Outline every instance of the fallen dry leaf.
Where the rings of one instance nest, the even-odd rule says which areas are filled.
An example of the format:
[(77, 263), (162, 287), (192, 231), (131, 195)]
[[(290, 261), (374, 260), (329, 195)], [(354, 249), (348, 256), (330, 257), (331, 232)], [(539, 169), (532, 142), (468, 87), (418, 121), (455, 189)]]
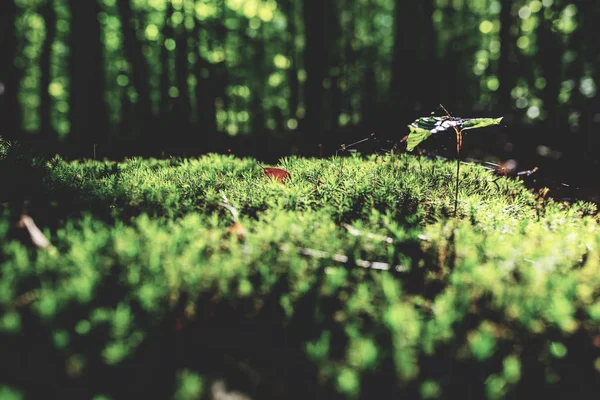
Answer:
[(279, 168), (266, 167), (262, 166), (257, 160), (257, 163), (264, 171), (267, 176), (276, 180), (283, 183), (284, 181), (290, 177), (290, 176), (289, 172)]

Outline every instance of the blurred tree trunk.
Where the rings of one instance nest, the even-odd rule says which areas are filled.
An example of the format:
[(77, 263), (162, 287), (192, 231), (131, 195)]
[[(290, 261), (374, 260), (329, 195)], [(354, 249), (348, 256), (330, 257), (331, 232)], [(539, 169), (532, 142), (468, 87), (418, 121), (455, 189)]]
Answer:
[(418, 22), (422, 23), (419, 13), (419, 4), (421, 0), (396, 0), (394, 12), (394, 41), (392, 59), (391, 106), (394, 111), (393, 120), (402, 124), (407, 123), (414, 115), (419, 88), (423, 81), (430, 78), (421, 67), (419, 60), (420, 50), (420, 44), (418, 38), (419, 26)]
[(14, 0), (0, 0), (0, 52), (3, 61), (0, 64), (0, 135), (6, 139), (11, 140), (16, 138), (21, 126), (21, 112), (18, 100), (18, 91), (20, 79), (20, 73), (14, 62), (17, 55), (17, 45), (16, 28), (15, 24), (17, 13), (17, 8)]
[(600, 30), (596, 25), (600, 16), (600, 7), (594, 2), (582, 2), (579, 10), (581, 28), (585, 39), (584, 47), (585, 55), (585, 60), (591, 67), (591, 74), (597, 86), (597, 89), (595, 97), (596, 101), (600, 101)]
[(49, 87), (51, 79), (51, 63), (52, 49), (56, 36), (56, 28), (57, 18), (53, 0), (47, 0), (43, 5), (41, 9), (41, 15), (44, 20), (46, 33), (43, 44), (40, 59), (40, 131), (44, 139), (51, 139), (53, 135), (53, 131), (51, 121), (51, 100), (49, 91)]
[(583, 52), (584, 64), (584, 68), (589, 68), (591, 77), (595, 84), (595, 94), (584, 101), (584, 113), (581, 120), (581, 130), (587, 134), (586, 141), (590, 162), (594, 157), (597, 161), (599, 158), (595, 150), (600, 146), (600, 136), (593, 133), (600, 129), (600, 31), (597, 26), (600, 15), (600, 9), (595, 2), (581, 2), (579, 14), (582, 36), (586, 39), (581, 41), (581, 47)]
[[(343, 65), (342, 70), (347, 84), (346, 88), (343, 92), (343, 101), (342, 105), (344, 112), (351, 116), (357, 112), (361, 112), (361, 124), (364, 124), (361, 128), (365, 129), (366, 124), (373, 121), (366, 121), (365, 118), (369, 118), (369, 112), (365, 107), (365, 103), (366, 99), (369, 95), (370, 91), (366, 89), (364, 94), (360, 98), (360, 103), (357, 110), (352, 101), (355, 89), (353, 76), (358, 68), (358, 61), (361, 57), (353, 47), (353, 43), (356, 39), (356, 19), (354, 15), (361, 12), (360, 5), (356, 4), (353, 0), (344, 0), (341, 6), (342, 10), (340, 14), (340, 24), (342, 31), (343, 46), (341, 50), (343, 53)], [(369, 88), (369, 83), (365, 81), (364, 84)], [(372, 99), (368, 106), (374, 105)], [(363, 90), (360, 84), (357, 90)], [(365, 71), (365, 76), (371, 72)]]
[(562, 129), (565, 125), (559, 113), (559, 103), (558, 99), (562, 80), (562, 57), (564, 50), (557, 33), (552, 30), (553, 19), (556, 18), (557, 12), (553, 5), (546, 8), (545, 16), (541, 20), (538, 30), (539, 50), (539, 66), (546, 81), (546, 85), (541, 94), (544, 109), (546, 112), (546, 125), (548, 129), (545, 130), (544, 135), (547, 140), (546, 144), (552, 147), (560, 145), (562, 133)]
[(187, 133), (190, 123), (191, 113), (190, 94), (188, 82), (188, 77), (190, 73), (190, 65), (188, 59), (189, 50), (190, 52), (188, 41), (189, 37), (189, 33), (183, 22), (177, 28), (176, 39), (175, 61), (176, 83), (178, 88), (179, 94), (175, 102), (176, 113), (178, 126), (180, 127), (180, 141), (183, 145), (187, 140)]
[(197, 102), (197, 107), (198, 123), (203, 134), (200, 139), (205, 142), (210, 142), (216, 137), (217, 131), (215, 97), (216, 89), (214, 71), (209, 63), (204, 58), (199, 58), (196, 67), (197, 84), (195, 90)]
[(129, 88), (125, 87), (119, 89), (120, 101), (120, 107), (121, 119), (118, 126), (116, 142), (118, 143), (117, 150), (113, 152), (119, 157), (128, 155), (133, 153), (140, 154), (140, 153), (147, 154), (149, 147), (152, 147), (152, 143), (147, 141), (141, 140), (137, 137), (137, 130), (141, 122), (137, 113), (136, 105), (132, 102), (128, 93)]
[(466, 115), (471, 113), (475, 104), (479, 102), (479, 97), (480, 89), (477, 84), (469, 84), (473, 76), (472, 71), (474, 54), (479, 50), (480, 42), (479, 20), (476, 15), (476, 11), (471, 9), (471, 2), (463, 2), (461, 7), (459, 13), (455, 14), (457, 28), (457, 32), (454, 38), (450, 52), (452, 53), (450, 57), (453, 73), (450, 78), (451, 82), (451, 90), (450, 94), (454, 96), (453, 102), (447, 104), (452, 108), (451, 112), (455, 112), (459, 115)]
[[(363, 84), (361, 85), (362, 93), (361, 100), (362, 130), (376, 131), (377, 129), (374, 125), (376, 122), (375, 114), (377, 110), (377, 83), (374, 65), (377, 57), (377, 49), (374, 42), (368, 45), (363, 54), (366, 58), (366, 64), (363, 76)], [(374, 20), (375, 1), (372, 0), (366, 4), (365, 15), (370, 22)], [(374, 37), (375, 31), (375, 25), (371, 24), (369, 30), (370, 37)], [(346, 43), (346, 54), (352, 54), (351, 43)]]
[(208, 145), (214, 144), (214, 140), (217, 135), (216, 110), (215, 104), (216, 90), (216, 78), (214, 70), (205, 58), (199, 56), (195, 70), (195, 75), (197, 79), (197, 83), (195, 90), (197, 105), (198, 124), (203, 135), (198, 139)]
[(87, 1), (75, 0), (69, 0), (71, 13), (70, 56), (70, 73), (71, 77), (70, 90), (70, 116), (71, 124), (70, 141), (75, 145), (77, 154), (91, 157), (95, 143), (103, 147), (109, 143), (108, 124), (108, 115), (106, 105), (104, 101), (105, 86), (104, 77), (101, 31), (98, 19), (99, 8), (96, 0)]
[(336, 5), (336, 1), (329, 1), (326, 3), (327, 9), (327, 29), (326, 36), (328, 53), (329, 55), (326, 75), (328, 75), (330, 80), (329, 97), (329, 110), (328, 127), (331, 133), (336, 133), (339, 129), (339, 118), (342, 111), (342, 94), (340, 84), (342, 70), (341, 49), (341, 28), (339, 20), (340, 9)]
[(222, 101), (224, 111), (229, 109), (229, 96), (226, 89), (229, 84), (229, 72), (227, 66), (226, 51), (229, 32), (226, 22), (227, 18), (227, 10), (228, 8), (224, 0), (219, 0), (219, 8), (221, 12), (220, 18), (215, 30), (218, 43), (222, 48), (225, 53), (225, 59), (220, 64), (219, 72), (216, 77), (217, 81), (216, 87), (217, 89), (217, 95)]
[(433, 20), (433, 14), (435, 10), (434, 0), (420, 0), (420, 4), (422, 16), (418, 18), (424, 22), (420, 26), (422, 31), (419, 35), (421, 44), (421, 71), (430, 71), (420, 84), (423, 90), (420, 90), (418, 94), (421, 109), (429, 112), (434, 110), (439, 104), (439, 64), (436, 50), (437, 46), (437, 35)]
[(444, 7), (440, 7), (443, 15), (443, 22), (448, 25), (445, 29), (447, 37), (444, 47), (440, 56), (442, 68), (440, 68), (439, 73), (440, 78), (437, 92), (439, 96), (439, 102), (443, 105), (454, 108), (456, 106), (455, 97), (455, 85), (457, 78), (454, 71), (459, 67), (455, 64), (459, 61), (459, 57), (453, 45), (455, 40), (454, 37), (456, 34), (458, 23), (451, 24), (447, 21), (453, 21), (457, 18), (457, 13), (452, 3), (444, 5)]
[(251, 53), (252, 74), (255, 82), (250, 84), (251, 90), (251, 127), (252, 133), (259, 140), (266, 138), (265, 133), (265, 114), (263, 104), (265, 93), (265, 85), (268, 80), (265, 71), (265, 48), (263, 24), (257, 30), (256, 36), (252, 38), (245, 36), (246, 40), (250, 41), (247, 46)]
[[(178, 141), (179, 129), (173, 125), (176, 123), (176, 102), (172, 96), (171, 88), (176, 85), (174, 75), (176, 71), (175, 60), (176, 57), (172, 54), (173, 49), (167, 48), (167, 43), (175, 39), (175, 31), (173, 25), (172, 19), (174, 12), (174, 8), (171, 1), (168, 1), (164, 19), (162, 34), (162, 44), (160, 50), (160, 58), (161, 72), (159, 85), (160, 97), (159, 116), (160, 122), (154, 131), (153, 139), (155, 147), (163, 153), (165, 150), (171, 154), (179, 144)], [(173, 132), (174, 136), (165, 137), (166, 132)]]
[[(143, 52), (143, 45), (140, 39), (141, 34), (138, 30), (139, 23), (134, 16), (131, 7), (130, 0), (121, 0), (117, 2), (118, 9), (121, 19), (121, 26), (124, 48), (126, 56), (131, 66), (131, 72), (133, 84), (138, 96), (137, 104), (133, 108), (133, 113), (125, 117), (133, 122), (137, 129), (133, 129), (137, 132), (127, 132), (132, 135), (137, 139), (146, 133), (146, 129), (152, 118), (150, 95), (148, 83), (149, 78), (148, 67)], [(124, 96), (124, 100), (129, 102), (128, 96)]]
[[(377, 122), (376, 118), (377, 106), (377, 84), (375, 71), (372, 63), (370, 61), (365, 70), (363, 77), (363, 83), (362, 87), (364, 91), (361, 100), (362, 125), (364, 126), (364, 130), (373, 131), (377, 131), (378, 129), (375, 125)], [(373, 53), (376, 49), (370, 48), (368, 53)]]
[(296, 8), (294, 0), (282, 0), (281, 3), (282, 10), (286, 18), (288, 31), (289, 35), (286, 41), (286, 48), (287, 56), (290, 60), (290, 64), (287, 77), (290, 90), (290, 96), (288, 100), (290, 117), (293, 118), (297, 118), (297, 113), (299, 101), (299, 86), (297, 62), (296, 47), (295, 43), (298, 32), (296, 24)]
[(574, 168), (579, 169), (592, 154), (586, 135), (590, 131), (587, 126), (590, 119), (590, 110), (587, 106), (588, 101), (587, 96), (581, 89), (590, 76), (586, 72), (586, 22), (585, 12), (590, 12), (593, 16), (593, 7), (586, 10), (585, 5), (576, 15), (576, 28), (569, 37), (568, 46), (570, 50), (575, 54), (575, 59), (565, 68), (565, 80), (573, 80), (575, 85), (569, 106), (569, 114), (578, 115), (577, 121), (571, 121), (570, 126), (570, 139), (565, 142), (565, 154), (568, 165)]
[(512, 97), (511, 92), (514, 86), (514, 74), (512, 58), (514, 50), (513, 42), (513, 38), (510, 33), (510, 29), (513, 24), (513, 17), (512, 12), (513, 0), (506, 0), (501, 3), (500, 22), (501, 25), (499, 34), (501, 49), (498, 65), (498, 77), (500, 85), (498, 91), (498, 96), (499, 112), (505, 115), (512, 110)]
[(215, 142), (217, 130), (215, 100), (216, 94), (216, 77), (213, 69), (211, 65), (203, 56), (200, 51), (200, 42), (202, 26), (200, 21), (195, 18), (192, 38), (193, 50), (196, 54), (197, 58), (193, 72), (196, 78), (195, 94), (196, 100), (196, 110), (199, 128), (202, 135), (196, 139), (198, 143), (204, 143), (204, 148), (208, 150), (214, 150), (218, 147)]
[(334, 0), (323, 0), (319, 1), (303, 1), (303, 15), (305, 36), (304, 65), (307, 76), (304, 86), (304, 98), (305, 114), (302, 124), (302, 132), (304, 136), (304, 150), (315, 149), (323, 133), (323, 119), (324, 91), (323, 82), (327, 75), (327, 67), (328, 53), (326, 34), (327, 18), (327, 3)]
[(170, 56), (170, 50), (167, 49), (165, 44), (168, 39), (173, 39), (174, 33), (171, 23), (174, 10), (170, 0), (167, 4), (167, 9), (165, 15), (163, 31), (163, 41), (160, 52), (161, 74), (159, 86), (160, 90), (160, 108), (159, 112), (163, 121), (166, 121), (172, 112), (173, 103), (169, 93), (169, 90), (171, 86), (171, 74), (169, 62)]

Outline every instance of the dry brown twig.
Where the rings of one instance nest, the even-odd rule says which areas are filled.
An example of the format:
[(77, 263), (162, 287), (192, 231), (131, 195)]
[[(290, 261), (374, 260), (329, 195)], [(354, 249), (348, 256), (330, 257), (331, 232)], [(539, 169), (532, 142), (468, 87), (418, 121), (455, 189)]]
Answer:
[(23, 214), (17, 224), (18, 227), (27, 229), (28, 232), (33, 243), (39, 248), (46, 249), (52, 246), (50, 242), (36, 225), (32, 218), (27, 215)]

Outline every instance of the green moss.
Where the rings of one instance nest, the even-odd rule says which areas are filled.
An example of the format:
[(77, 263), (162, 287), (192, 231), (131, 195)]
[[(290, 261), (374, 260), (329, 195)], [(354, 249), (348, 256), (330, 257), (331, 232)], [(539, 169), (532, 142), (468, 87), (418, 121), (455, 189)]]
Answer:
[[(395, 389), (428, 399), (459, 391), (451, 378), (461, 371), (485, 371), (470, 383), (491, 398), (500, 398), (528, 383), (525, 367), (544, 368), (543, 361), (557, 368), (572, 354), (594, 350), (593, 339), (600, 322), (596, 288), (600, 286), (600, 232), (595, 206), (587, 203), (565, 204), (535, 196), (518, 181), (502, 178), (495, 185), (488, 171), (468, 164), (462, 170), (458, 218), (453, 218), (454, 164), (403, 156), (373, 158), (315, 159), (285, 158), (280, 163), (292, 176), (285, 184), (268, 179), (253, 160), (212, 154), (196, 159), (144, 160), (137, 158), (123, 162), (54, 160), (33, 167), (41, 177), (30, 214), (54, 246), (43, 251), (15, 238), (14, 215), (5, 209), (0, 216), (0, 338), (29, 333), (32, 325), (23, 322), (23, 311), (41, 320), (48, 343), (66, 357), (75, 350), (87, 359), (79, 374), (94, 368), (116, 368), (145, 354), (144, 340), (164, 332), (163, 347), (181, 342), (168, 335), (195, 332), (185, 339), (195, 341), (214, 318), (282, 330), (319, 372), (319, 385), (330, 387), (345, 397), (369, 396), (361, 391), (374, 376), (389, 376)], [(196, 398), (204, 390), (204, 380), (192, 372), (179, 376), (178, 398)], [(245, 331), (232, 328), (235, 342), (247, 347)], [(445, 360), (444, 368), (432, 368), (431, 358)], [(535, 344), (526, 355), (520, 353), (530, 342)], [(595, 371), (593, 361), (581, 367)], [(235, 220), (243, 230), (230, 230)]]

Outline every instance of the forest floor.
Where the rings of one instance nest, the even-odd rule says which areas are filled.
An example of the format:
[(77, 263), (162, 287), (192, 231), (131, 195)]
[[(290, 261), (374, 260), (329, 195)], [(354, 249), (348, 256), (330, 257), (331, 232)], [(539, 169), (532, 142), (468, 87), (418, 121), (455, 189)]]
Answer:
[(29, 398), (124, 398), (132, 396), (186, 399), (209, 398), (224, 387), (255, 399), (372, 398), (376, 392), (387, 397), (452, 398), (519, 398), (534, 391), (545, 398), (593, 398), (600, 388), (600, 227), (595, 203), (549, 197), (551, 192), (526, 187), (537, 172), (514, 177), (499, 176), (481, 164), (462, 164), (456, 200), (456, 162), (404, 154), (314, 158), (287, 157), (263, 169), (254, 158), (212, 154), (194, 158), (130, 159), (123, 161), (32, 159), (6, 148), (0, 156), (1, 185), (0, 209), (0, 393)]

